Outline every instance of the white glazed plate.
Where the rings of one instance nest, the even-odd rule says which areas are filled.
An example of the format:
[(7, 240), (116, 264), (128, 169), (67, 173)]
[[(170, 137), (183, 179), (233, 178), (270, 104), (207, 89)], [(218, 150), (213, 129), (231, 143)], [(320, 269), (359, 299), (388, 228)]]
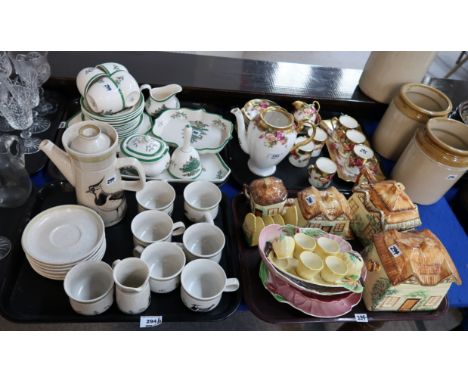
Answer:
[(63, 205), (45, 210), (33, 218), (26, 227), (23, 233), (21, 242), (25, 253), (42, 263), (61, 265), (72, 263), (87, 258), (90, 253), (96, 252), (100, 245), (104, 234), (104, 224), (101, 217), (94, 211), (86, 207), (75, 205)]
[[(144, 113), (142, 122), (136, 127), (134, 131), (129, 131), (131, 132), (127, 135), (134, 134), (146, 134), (151, 128), (151, 122), (152, 122), (151, 118), (148, 114)], [(75, 123), (80, 122), (87, 120), (82, 114), (83, 113), (79, 112), (76, 114), (66, 122), (66, 127), (67, 127)], [(126, 137), (124, 133), (123, 138), (119, 132), (119, 140), (121, 140)]]
[[(146, 176), (147, 181), (152, 180), (166, 180), (173, 183), (188, 183), (194, 181), (206, 180), (217, 184), (222, 183), (227, 179), (231, 172), (230, 168), (225, 163), (219, 154), (201, 154), (200, 159), (202, 170), (201, 174), (195, 180), (185, 179), (178, 179), (171, 176), (167, 170), (156, 176)], [(132, 170), (126, 169), (122, 169), (121, 172), (123, 178), (133, 180), (139, 178)]]
[(183, 146), (183, 138), (184, 128), (189, 124), (192, 128), (192, 134), (191, 145), (200, 153), (216, 153), (220, 152), (232, 137), (233, 123), (216, 114), (209, 113), (202, 109), (196, 110), (185, 108), (179, 109), (172, 109), (164, 111), (160, 116), (155, 119), (152, 131), (153, 135), (163, 140), (169, 145), (175, 147)]
[[(70, 269), (75, 265), (69, 266), (69, 268), (58, 271), (59, 270), (53, 270), (45, 269), (36, 264), (37, 263), (32, 262), (32, 258), (27, 256), (29, 263), (34, 271), (43, 277), (55, 280), (63, 280)], [(86, 261), (101, 261), (104, 256), (106, 249), (106, 245), (104, 245), (102, 249), (89, 259), (83, 260), (78, 263)]]

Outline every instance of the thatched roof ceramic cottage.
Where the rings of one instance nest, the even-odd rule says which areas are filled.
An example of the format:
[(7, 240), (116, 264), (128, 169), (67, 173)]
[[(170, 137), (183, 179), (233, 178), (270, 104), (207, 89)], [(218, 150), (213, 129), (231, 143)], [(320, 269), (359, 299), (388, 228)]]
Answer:
[(453, 282), (461, 285), (461, 279), (453, 262), (444, 246), (434, 234), (427, 229), (422, 231), (399, 232), (395, 230), (386, 231), (374, 235), (373, 243), (365, 249), (363, 255), (368, 271), (364, 286), (363, 298), (367, 309), (373, 311), (428, 311), (437, 309)]
[(405, 192), (403, 184), (392, 180), (386, 180), (375, 183), (364, 182), (356, 186), (353, 190), (353, 195), (348, 199), (353, 217), (351, 223), (351, 228), (353, 232), (361, 241), (365, 245), (371, 244), (374, 234), (391, 229), (395, 229), (399, 231), (409, 230), (421, 225), (418, 209)]
[(300, 211), (306, 222), (306, 227), (319, 228), (330, 233), (346, 238), (350, 238), (350, 231), (349, 226), (351, 218), (351, 210), (345, 196), (334, 187), (321, 191), (314, 187), (310, 187), (303, 190), (297, 194), (297, 199)]

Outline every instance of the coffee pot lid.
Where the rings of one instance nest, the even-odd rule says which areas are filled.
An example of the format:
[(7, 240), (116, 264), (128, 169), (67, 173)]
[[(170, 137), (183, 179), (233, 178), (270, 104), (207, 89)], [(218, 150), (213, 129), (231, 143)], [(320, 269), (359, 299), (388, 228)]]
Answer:
[(111, 139), (100, 127), (90, 123), (84, 125), (79, 128), (77, 136), (72, 140), (70, 144), (70, 148), (79, 153), (84, 154), (96, 154), (106, 150), (111, 147), (112, 144)]

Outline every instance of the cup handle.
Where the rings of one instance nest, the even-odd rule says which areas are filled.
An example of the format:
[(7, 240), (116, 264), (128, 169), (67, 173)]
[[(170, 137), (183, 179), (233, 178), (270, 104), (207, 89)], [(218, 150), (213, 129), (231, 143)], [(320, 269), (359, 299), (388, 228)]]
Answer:
[(177, 222), (173, 224), (172, 236), (178, 236), (184, 233), (186, 228), (184, 223), (182, 222)]
[(311, 174), (311, 172), (315, 169), (315, 165), (313, 164), (312, 164), (308, 166), (307, 171), (310, 176)]
[(146, 177), (144, 169), (141, 163), (137, 159), (133, 158), (123, 157), (125, 158), (118, 158), (116, 162), (116, 169), (120, 169), (124, 167), (129, 167), (134, 168), (137, 172), (139, 180), (135, 181), (121, 181), (122, 189), (130, 191), (135, 191), (135, 192), (139, 191), (143, 189), (146, 181)]
[(236, 278), (230, 278), (228, 279), (227, 279), (225, 287), (223, 291), (224, 292), (233, 292), (238, 290), (240, 285), (239, 282), (240, 281)]
[(115, 260), (112, 264), (112, 268), (116, 268), (115, 267), (119, 262), (120, 264), (120, 261), (122, 260), (119, 259)]
[(144, 89), (145, 90), (147, 89), (150, 93), (151, 91), (151, 86), (147, 84), (144, 84), (140, 86), (140, 90), (142, 93)]
[(214, 221), (210, 213), (208, 212), (204, 212), (203, 216), (205, 221), (209, 223), (210, 224), (214, 225)]
[(133, 256), (136, 257), (140, 258), (142, 251), (143, 253), (144, 248), (145, 247), (143, 247), (139, 245), (137, 246), (133, 249)]

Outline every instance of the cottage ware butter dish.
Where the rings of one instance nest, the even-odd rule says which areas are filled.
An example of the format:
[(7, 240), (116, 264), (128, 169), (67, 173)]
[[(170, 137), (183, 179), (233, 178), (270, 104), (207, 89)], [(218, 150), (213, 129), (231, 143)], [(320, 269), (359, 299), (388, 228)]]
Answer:
[(350, 231), (349, 226), (352, 216), (351, 210), (348, 202), (345, 196), (334, 187), (321, 191), (314, 187), (310, 187), (298, 192), (297, 199), (299, 205), (301, 214), (307, 223), (307, 227), (318, 228), (324, 231), (346, 238), (350, 238)]
[(367, 309), (373, 311), (427, 311), (437, 309), (453, 282), (461, 286), (461, 279), (453, 262), (440, 240), (430, 231), (426, 229), (422, 231), (401, 232), (390, 230), (376, 234), (373, 239), (373, 243), (366, 248), (363, 254), (369, 274), (365, 280), (364, 301)]
[(393, 180), (387, 180), (375, 183), (362, 183), (353, 189), (353, 194), (348, 200), (352, 213), (351, 227), (355, 235), (361, 240), (364, 245), (370, 244), (374, 234), (391, 229), (395, 229), (401, 231), (411, 229), (421, 225), (421, 222), (417, 206), (413, 203), (405, 191), (404, 185)]
[(250, 201), (251, 211), (257, 216), (270, 216), (282, 213), (287, 201), (288, 193), (286, 187), (281, 179), (274, 177), (267, 177), (265, 178), (257, 179), (251, 182), (249, 186), (244, 186), (244, 194)]
[(165, 142), (157, 138), (146, 135), (138, 134), (140, 135), (133, 135), (127, 138), (122, 142), (120, 154), (125, 157), (132, 157), (139, 160), (145, 170), (145, 174), (150, 177), (157, 176), (168, 168), (170, 159), (169, 148)]

